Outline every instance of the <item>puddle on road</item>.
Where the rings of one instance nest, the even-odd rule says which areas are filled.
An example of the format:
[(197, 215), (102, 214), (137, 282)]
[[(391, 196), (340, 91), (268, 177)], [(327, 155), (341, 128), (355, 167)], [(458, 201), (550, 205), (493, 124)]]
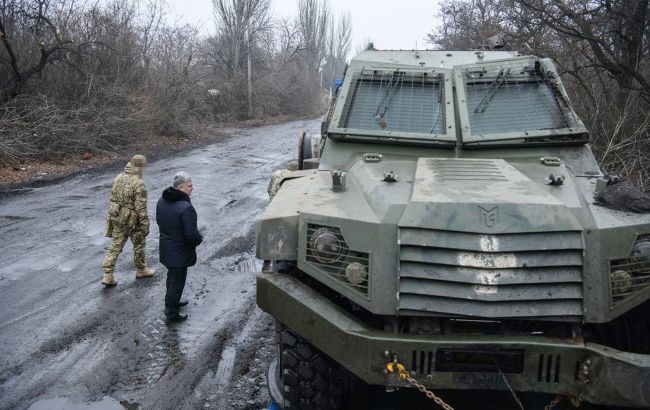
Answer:
[(42, 399), (35, 402), (27, 409), (29, 410), (126, 410), (136, 410), (140, 407), (138, 403), (131, 403), (127, 401), (118, 401), (108, 397), (104, 397), (101, 401), (93, 402), (75, 403), (65, 398), (56, 398)]

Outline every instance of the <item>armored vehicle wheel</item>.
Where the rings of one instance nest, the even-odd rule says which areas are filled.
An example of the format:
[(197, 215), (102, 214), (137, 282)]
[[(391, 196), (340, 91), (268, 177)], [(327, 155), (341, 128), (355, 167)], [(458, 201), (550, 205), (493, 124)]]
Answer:
[(320, 158), (320, 149), (321, 137), (318, 135), (307, 134), (304, 130), (301, 130), (298, 136), (298, 169), (302, 170), (310, 168), (305, 163), (306, 160), (310, 160), (316, 158)]
[(336, 410), (342, 407), (344, 399), (344, 388), (347, 384), (347, 377), (346, 372), (330, 359), (304, 339), (285, 327), (281, 325), (279, 337), (279, 384), (282, 389), (282, 401), (281, 405), (284, 409), (299, 410)]

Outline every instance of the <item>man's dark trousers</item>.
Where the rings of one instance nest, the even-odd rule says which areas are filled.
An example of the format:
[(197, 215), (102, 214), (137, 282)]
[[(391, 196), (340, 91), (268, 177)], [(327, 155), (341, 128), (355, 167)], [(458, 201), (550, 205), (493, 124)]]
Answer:
[(187, 267), (181, 268), (168, 268), (166, 283), (165, 310), (165, 314), (169, 317), (178, 315), (180, 310), (179, 303), (185, 286), (187, 274)]

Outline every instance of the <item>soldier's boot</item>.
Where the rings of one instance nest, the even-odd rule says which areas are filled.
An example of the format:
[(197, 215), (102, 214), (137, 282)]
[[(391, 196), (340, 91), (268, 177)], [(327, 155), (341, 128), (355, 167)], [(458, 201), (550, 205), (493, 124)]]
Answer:
[(116, 286), (118, 282), (117, 281), (114, 276), (113, 273), (103, 273), (103, 278), (101, 282), (106, 288)]
[(156, 271), (155, 269), (145, 268), (147, 267), (140, 269), (139, 268), (136, 272), (136, 278), (140, 278), (151, 277), (155, 275)]

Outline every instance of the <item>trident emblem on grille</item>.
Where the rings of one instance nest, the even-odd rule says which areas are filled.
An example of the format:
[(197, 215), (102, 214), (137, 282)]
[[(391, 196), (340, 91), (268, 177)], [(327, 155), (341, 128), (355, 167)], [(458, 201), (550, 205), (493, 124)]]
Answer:
[(499, 214), (498, 205), (490, 209), (486, 209), (478, 205), (479, 217), (480, 221), (482, 225), (488, 228), (492, 228), (496, 226), (499, 222)]

